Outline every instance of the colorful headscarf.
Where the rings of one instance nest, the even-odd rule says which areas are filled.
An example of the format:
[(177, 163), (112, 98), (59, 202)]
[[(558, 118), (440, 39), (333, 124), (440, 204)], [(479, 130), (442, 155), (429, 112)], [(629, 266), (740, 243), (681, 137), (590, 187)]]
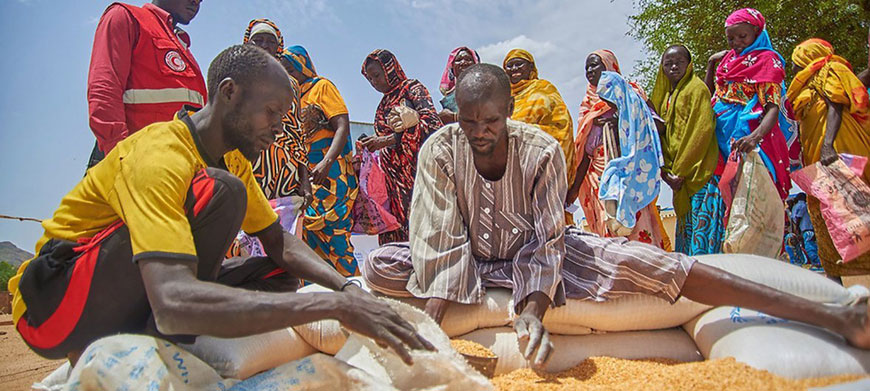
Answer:
[(830, 100), (832, 95), (844, 96), (848, 98), (849, 102), (847, 109), (859, 123), (865, 124), (870, 120), (867, 116), (868, 100), (867, 88), (852, 74), (850, 63), (845, 59), (835, 54), (833, 46), (825, 40), (813, 38), (803, 42), (794, 49), (791, 57), (793, 62), (804, 69), (797, 73), (787, 92), (788, 99), (793, 103), (795, 114), (801, 117), (804, 110), (812, 100), (814, 93), (823, 92)]
[(292, 65), (297, 71), (302, 73), (307, 78), (300, 82), (301, 94), (303, 95), (319, 80), (316, 70), (310, 57), (306, 49), (299, 45), (295, 45), (283, 50), (282, 57)]
[(615, 217), (619, 223), (628, 228), (633, 228), (636, 223), (636, 213), (656, 200), (660, 189), (660, 168), (663, 164), (661, 146), (657, 129), (653, 119), (653, 115), (645, 101), (621, 75), (615, 72), (605, 71), (601, 76), (598, 86), (598, 93), (601, 98), (616, 105), (618, 112), (618, 133), (621, 156), (609, 159), (600, 180), (599, 199), (617, 201), (617, 212)]
[[(592, 126), (595, 119), (611, 110), (610, 106), (601, 100), (598, 94), (596, 86), (589, 83), (587, 86), (586, 93), (580, 106), (574, 157), (575, 159), (574, 165), (578, 167), (585, 155), (585, 146), (588, 134)], [(596, 55), (601, 59), (606, 71), (621, 73), (617, 58), (612, 51), (605, 49), (600, 49), (591, 53)], [(635, 82), (628, 82), (642, 98), (647, 99), (645, 92)]]
[(538, 74), (534, 58), (528, 51), (521, 49), (514, 49), (509, 51), (503, 62), (503, 68), (506, 68), (508, 61), (518, 58), (528, 61), (531, 67), (530, 80), (524, 80), (511, 84), (512, 96), (523, 90), (532, 80), (538, 79)]
[(363, 63), (361, 72), (363, 76), (366, 76), (366, 65), (371, 61), (373, 61), (381, 66), (386, 77), (386, 80), (391, 89), (394, 89), (403, 83), (402, 82), (408, 79), (393, 53), (385, 49), (376, 49), (367, 56)]
[[(772, 46), (764, 18), (759, 11), (747, 8), (736, 11), (727, 19), (726, 28), (736, 24), (745, 23), (757, 27), (760, 31), (754, 42), (740, 53), (733, 50), (728, 51), (718, 66), (716, 72), (716, 80), (717, 88), (727, 89), (729, 83), (740, 83), (750, 85), (769, 83), (779, 85), (780, 91), (785, 92), (785, 80), (784, 59)], [(799, 149), (795, 124), (789, 120), (785, 114), (788, 109), (783, 98), (780, 108), (779, 118), (773, 130), (766, 135), (759, 145), (761, 157), (769, 171), (783, 199), (787, 196), (790, 188), (789, 169), (799, 164)], [(730, 103), (714, 98), (714, 109), (717, 125), (717, 140), (721, 154), (726, 157), (730, 154), (732, 141), (750, 134), (762, 117), (764, 109), (757, 94), (744, 104)]]
[(470, 53), (474, 64), (480, 63), (480, 59), (478, 53), (472, 49), (464, 46), (463, 47), (459, 47), (453, 50), (448, 57), (447, 63), (442, 75), (439, 87), (442, 95), (447, 95), (455, 88), (456, 78), (458, 76), (453, 74), (453, 66), (455, 58), (460, 52), (465, 51)]
[(278, 46), (278, 50), (274, 55), (279, 56), (283, 53), (284, 43), (280, 30), (275, 23), (268, 19), (264, 18), (259, 18), (250, 21), (243, 38), (243, 43), (248, 43), (252, 36), (252, 32), (255, 26), (262, 23), (267, 25), (271, 27), (275, 32), (277, 36)]
[[(609, 106), (605, 103), (602, 102), (598, 95), (596, 86), (588, 83), (586, 93), (580, 107), (580, 116), (583, 117), (592, 110), (604, 110), (600, 113), (602, 114), (609, 110)], [(611, 50), (601, 49), (590, 53), (590, 56), (594, 54), (600, 58), (607, 71), (615, 72), (621, 74), (617, 58)]]
[(397, 135), (389, 124), (388, 117), (393, 108), (400, 105), (414, 109), (419, 115), (419, 123), (401, 132), (400, 143), (393, 147), (382, 149), (379, 153), (379, 164), (385, 173), (390, 204), (390, 210), (403, 227), (397, 230), (379, 235), (379, 243), (383, 243), (408, 240), (408, 220), (417, 164), (417, 154), (428, 136), (443, 126), (432, 102), (431, 96), (425, 86), (417, 80), (407, 78), (395, 56), (389, 50), (379, 49), (368, 55), (362, 65), (362, 74), (366, 76), (366, 63), (373, 62), (379, 64), (385, 73), (390, 90), (384, 93), (376, 109), (373, 126), (378, 136)]
[[(793, 104), (795, 117), (801, 121), (801, 129), (800, 133), (803, 164), (810, 165), (819, 161), (827, 129), (828, 101), (842, 105), (842, 118), (833, 145), (837, 152), (865, 156), (870, 155), (870, 100), (866, 88), (854, 73), (846, 60), (835, 54), (831, 44), (821, 39), (810, 39), (798, 45), (792, 53), (793, 62), (805, 69), (798, 72), (791, 84), (787, 94), (788, 98)], [(870, 166), (864, 169), (863, 178), (870, 183)]]
[(504, 64), (514, 58), (521, 58), (529, 62), (532, 69), (531, 79), (521, 81), (511, 85), (512, 95), (514, 99), (514, 108), (511, 115), (511, 119), (536, 126), (557, 140), (562, 148), (567, 165), (566, 173), (569, 183), (573, 183), (576, 170), (576, 166), (570, 163), (574, 161), (574, 150), (573, 123), (570, 113), (563, 99), (555, 86), (548, 81), (537, 77), (536, 65), (531, 54), (521, 49), (514, 49), (505, 57)]
[(833, 46), (828, 42), (822, 39), (811, 38), (796, 46), (791, 57), (792, 61), (801, 68), (806, 68), (810, 66), (815, 70), (821, 69), (828, 61), (836, 57), (836, 61), (843, 63), (851, 68), (851, 65), (843, 58), (835, 55)]
[(744, 49), (741, 53), (737, 53), (732, 49), (723, 58), (716, 70), (716, 77), (718, 82), (765, 83), (782, 83), (785, 77), (784, 66), (785, 62), (782, 56), (774, 50), (768, 33), (765, 27), (765, 19), (759, 11), (749, 8), (744, 8), (733, 13), (726, 20), (726, 28), (741, 23), (747, 23), (757, 27), (761, 31), (753, 44)]
[(756, 26), (761, 30), (765, 28), (766, 24), (766, 21), (763, 15), (757, 10), (750, 8), (744, 8), (733, 12), (733, 13), (726, 18), (725, 28), (742, 23), (747, 23)]
[(662, 136), (662, 151), (664, 163), (664, 170), (684, 179), (683, 187), (674, 192), (673, 201), (675, 211), (680, 218), (688, 214), (690, 207), (690, 198), (708, 183), (716, 168), (719, 158), (719, 152), (715, 134), (715, 119), (710, 103), (711, 95), (705, 83), (693, 73), (693, 65), (690, 60), (685, 74), (674, 87), (660, 65), (651, 98), (651, 102), (664, 121), (666, 130)]

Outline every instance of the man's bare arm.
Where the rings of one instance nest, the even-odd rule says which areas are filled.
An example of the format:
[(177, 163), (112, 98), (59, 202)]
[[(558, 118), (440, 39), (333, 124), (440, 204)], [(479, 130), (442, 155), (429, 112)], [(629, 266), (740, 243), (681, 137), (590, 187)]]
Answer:
[(333, 290), (339, 290), (347, 280), (341, 275), (326, 261), (321, 258), (305, 243), (283, 229), (280, 224), (277, 222), (256, 234), (262, 243), (266, 253), (273, 261), (292, 275), (315, 283)]
[(324, 319), (336, 319), (348, 328), (393, 348), (408, 363), (412, 362), (406, 346), (412, 349), (434, 349), (430, 343), (417, 334), (413, 326), (396, 314), (389, 306), (366, 295), (339, 292), (331, 293), (272, 293), (243, 290), (196, 279), (194, 265), (189, 262), (167, 259), (153, 258), (138, 261), (145, 288), (158, 330), (166, 335), (181, 334), (208, 335), (226, 338), (241, 337), (270, 331)]

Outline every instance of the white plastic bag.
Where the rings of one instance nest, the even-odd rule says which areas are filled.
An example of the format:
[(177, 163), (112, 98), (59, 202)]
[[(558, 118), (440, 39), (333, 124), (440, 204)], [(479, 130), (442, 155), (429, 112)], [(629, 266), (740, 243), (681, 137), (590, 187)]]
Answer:
[[(288, 329), (237, 339), (225, 339), (201, 337), (188, 349), (217, 369), (221, 375), (241, 378), (305, 356), (314, 350), (335, 355), (347, 342), (347, 333), (336, 320), (323, 320)], [(657, 297), (637, 294), (599, 303), (590, 301), (568, 300), (567, 305), (547, 310), (543, 324), (551, 334), (578, 335), (590, 334), (593, 329), (601, 331), (628, 331), (664, 329), (678, 327), (690, 321), (711, 307), (682, 298), (673, 305)], [(811, 271), (772, 259), (748, 254), (719, 254), (698, 256), (698, 261), (724, 270), (752, 281), (817, 302), (844, 304), (855, 300), (855, 294), (835, 283)], [(444, 332), (452, 338), (480, 329), (509, 326), (514, 316), (510, 291), (503, 289), (487, 289), (483, 303), (474, 305), (450, 304), (441, 325)], [(316, 285), (309, 285), (299, 290), (300, 293), (322, 292), (330, 290)], [(418, 308), (424, 308), (425, 299), (397, 299)]]
[(757, 151), (751, 151), (745, 154), (737, 186), (734, 192), (723, 245), (723, 252), (730, 253), (742, 253), (755, 254), (775, 258), (779, 255), (782, 245), (785, 224), (784, 205), (765, 165)]
[(31, 388), (32, 391), (61, 391), (67, 382), (71, 371), (70, 363), (67, 361), (39, 382), (33, 384)]
[(794, 379), (830, 376), (842, 374), (870, 374), (870, 351), (850, 347), (843, 338), (820, 328), (797, 322), (784, 320), (751, 310), (735, 307), (717, 307), (684, 325), (684, 329), (692, 336), (700, 351), (708, 359), (732, 357), (753, 367), (769, 371), (777, 375)]
[[(605, 356), (629, 359), (656, 358), (669, 358), (686, 362), (703, 360), (694, 343), (687, 333), (677, 327), (663, 330), (649, 331), (620, 332), (586, 335), (550, 335), (554, 350), (544, 370), (548, 372), (559, 372), (572, 368), (587, 358), (597, 356)], [(529, 367), (529, 363), (522, 355), (526, 345), (520, 346), (513, 328), (500, 327), (479, 330), (457, 338), (479, 343), (488, 348), (499, 358), (496, 366), (495, 375), (507, 373), (517, 369)]]
[(64, 386), (63, 390), (113, 391), (124, 390), (175, 391), (274, 390), (290, 391), (301, 390), (315, 390), (394, 391), (393, 387), (374, 378), (364, 371), (329, 356), (316, 354), (270, 369), (245, 380), (223, 378), (213, 369), (193, 355), (174, 345), (162, 340), (147, 336), (122, 334), (104, 338), (94, 342), (85, 350), (76, 366), (72, 370), (68, 381)]
[[(552, 334), (583, 334), (571, 332), (581, 327), (607, 331), (654, 330), (681, 326), (711, 307), (682, 297), (674, 304), (653, 296), (639, 294), (625, 296), (604, 302), (582, 301), (568, 299), (566, 305), (548, 310), (543, 323)], [(855, 297), (852, 293), (835, 282), (808, 270), (773, 259), (749, 254), (717, 254), (697, 256), (698, 262), (715, 267), (757, 283), (811, 300), (819, 302), (844, 304), (853, 301)]]
[[(441, 324), (441, 329), (449, 336), (458, 336), (482, 328), (510, 325), (513, 315), (510, 291), (503, 289), (488, 289), (483, 302), (479, 304), (469, 305), (450, 303)], [(318, 350), (328, 354), (336, 354), (346, 342), (347, 334), (336, 320), (323, 320), (307, 324), (293, 327), (303, 340)], [(424, 309), (426, 300), (413, 298), (394, 298), (392, 299), (412, 306), (419, 309)], [(329, 289), (316, 285), (309, 285), (299, 290), (300, 293), (329, 292)], [(353, 277), (362, 284), (364, 290), (368, 290), (362, 277)], [(588, 328), (582, 328), (583, 334), (591, 332)]]
[(389, 299), (383, 299), (403, 318), (413, 325), (419, 334), (435, 346), (438, 351), (410, 351), (414, 363), (408, 367), (391, 349), (380, 347), (370, 339), (353, 333), (343, 348), (334, 357), (367, 372), (376, 380), (390, 384), (400, 390), (431, 390), (448, 391), (493, 390), (492, 384), (479, 373), (469, 366), (465, 360), (451, 348), (449, 338), (430, 317), (423, 312), (409, 305)]
[(245, 379), (257, 373), (310, 355), (318, 351), (299, 336), (293, 328), (287, 328), (266, 333), (238, 338), (220, 338), (208, 336), (198, 336), (194, 344), (180, 346), (193, 354), (213, 368), (223, 377), (241, 379)]

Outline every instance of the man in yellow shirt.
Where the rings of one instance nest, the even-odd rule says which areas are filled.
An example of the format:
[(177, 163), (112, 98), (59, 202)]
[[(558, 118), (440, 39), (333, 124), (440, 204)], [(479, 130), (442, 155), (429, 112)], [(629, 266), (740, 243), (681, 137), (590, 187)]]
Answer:
[[(339, 319), (345, 326), (393, 347), (409, 363), (408, 349), (433, 348), (390, 308), (344, 279), (297, 238), (282, 229), (277, 217), (253, 178), (251, 164), (282, 130), (281, 119), (294, 99), (288, 74), (273, 56), (252, 45), (236, 45), (220, 53), (208, 69), (208, 104), (196, 113), (183, 108), (171, 122), (155, 123), (120, 142), (62, 201), (54, 216), (42, 224), (46, 232), (36, 245), (36, 258), (24, 263), (8, 284), (13, 296), (13, 321), (28, 346), (46, 358), (68, 357), (74, 365), (81, 351), (97, 338), (120, 333), (147, 333), (178, 341), (202, 334), (228, 338), (246, 336), (327, 318)], [(260, 239), (268, 256), (234, 260), (222, 266), (223, 256), (240, 228)], [(299, 277), (332, 288), (335, 293), (295, 294)]]

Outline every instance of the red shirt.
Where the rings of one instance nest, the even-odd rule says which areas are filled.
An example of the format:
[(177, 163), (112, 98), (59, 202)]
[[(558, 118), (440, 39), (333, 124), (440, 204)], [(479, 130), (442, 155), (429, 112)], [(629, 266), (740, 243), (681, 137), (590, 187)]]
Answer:
[[(89, 71), (87, 96), (89, 109), (89, 124), (96, 138), (100, 150), (107, 154), (119, 142), (138, 129), (129, 129), (126, 121), (123, 97), (133, 65), (138, 60), (132, 56), (139, 37), (139, 23), (128, 10), (116, 3), (107, 8), (96, 29)], [(167, 11), (149, 3), (141, 7), (152, 12), (172, 30), (176, 31), (176, 38), (186, 46), (190, 47), (190, 39), (187, 33), (173, 25), (172, 17)], [(176, 109), (165, 118), (159, 118), (158, 121), (171, 121)]]

